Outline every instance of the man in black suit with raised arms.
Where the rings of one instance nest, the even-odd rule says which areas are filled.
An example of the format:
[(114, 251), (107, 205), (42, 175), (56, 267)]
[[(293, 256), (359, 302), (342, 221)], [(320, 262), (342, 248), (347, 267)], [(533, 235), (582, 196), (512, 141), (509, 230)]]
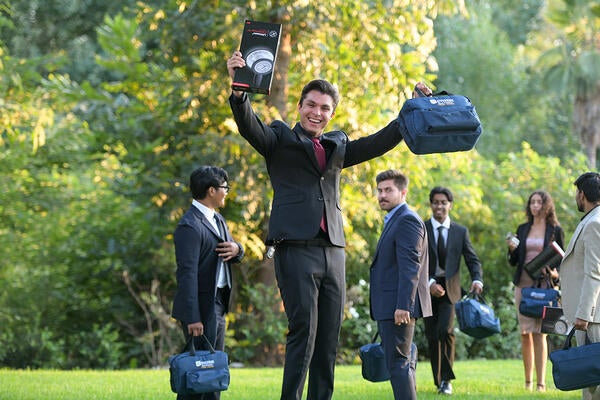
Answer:
[[(342, 131), (323, 132), (336, 111), (340, 93), (330, 82), (318, 79), (310, 82), (303, 88), (297, 107), (300, 120), (292, 129), (281, 120), (266, 124), (254, 113), (246, 92), (233, 91), (229, 101), (240, 134), (264, 157), (274, 193), (270, 217), (267, 245), (275, 245), (275, 273), (288, 320), (286, 351), (281, 400), (300, 400), (308, 372), (308, 400), (329, 400), (333, 394), (336, 351), (342, 319), (345, 296), (345, 242), (339, 194), (340, 170), (379, 156), (395, 147), (403, 139), (395, 119), (379, 132), (353, 141)], [(232, 81), (236, 68), (244, 68), (245, 62), (240, 52), (236, 50), (226, 64)], [(418, 87), (427, 95), (431, 90), (419, 82)]]

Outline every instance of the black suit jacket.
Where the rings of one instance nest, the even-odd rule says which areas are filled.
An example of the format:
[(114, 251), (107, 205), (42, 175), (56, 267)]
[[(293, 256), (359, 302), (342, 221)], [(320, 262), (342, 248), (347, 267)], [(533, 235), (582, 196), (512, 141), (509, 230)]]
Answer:
[(241, 97), (230, 96), (231, 108), (240, 133), (265, 159), (274, 193), (272, 202), (267, 243), (284, 239), (301, 240), (314, 238), (318, 234), (321, 218), (325, 209), (329, 237), (333, 245), (345, 247), (339, 188), (341, 170), (381, 155), (396, 146), (402, 138), (396, 119), (377, 133), (351, 141), (343, 131), (332, 131), (322, 135), (321, 142), (327, 154), (327, 165), (325, 171), (321, 172), (314, 153), (312, 140), (298, 123), (292, 129), (282, 121), (275, 121), (268, 125), (262, 122), (254, 112), (246, 94)]
[[(221, 221), (221, 227), (225, 229), (225, 238), (216, 232), (211, 223), (197, 207), (191, 206), (180, 220), (174, 232), (174, 238), (177, 267), (176, 273), (177, 283), (177, 289), (174, 299), (172, 313), (172, 317), (187, 324), (207, 321), (208, 316), (214, 314), (215, 297), (217, 289), (217, 278), (218, 257), (215, 249), (218, 243), (233, 240), (221, 214), (215, 213)], [(244, 253), (242, 246), (238, 243), (241, 252), (236, 257), (225, 264), (231, 277), (230, 263), (240, 261)], [(229, 295), (223, 300), (227, 313), (229, 305)]]
[[(462, 296), (460, 272), (461, 256), (463, 257), (470, 274), (471, 280), (479, 280), (483, 283), (481, 262), (475, 252), (471, 243), (468, 230), (466, 227), (451, 221), (449, 229), (447, 233), (446, 250), (445, 271), (446, 291), (451, 304), (458, 302)], [(434, 234), (431, 219), (428, 219), (425, 223), (428, 235), (431, 239), (429, 243), (429, 275), (430, 279), (435, 277), (436, 267), (438, 262), (437, 245)]]
[(427, 235), (422, 219), (404, 203), (386, 224), (379, 240), (370, 271), (370, 299), (371, 315), (374, 320), (385, 320), (394, 319), (394, 313), (396, 309), (408, 310), (413, 318), (427, 317), (432, 315), (431, 302), (428, 287), (428, 266)]
[[(516, 235), (520, 242), (516, 249), (512, 253), (508, 252), (509, 263), (517, 268), (513, 277), (513, 284), (518, 285), (523, 270), (526, 253), (526, 240), (531, 228), (532, 224), (528, 222), (520, 225), (517, 229)], [(545, 231), (543, 249), (550, 245), (552, 241), (556, 241), (563, 250), (564, 248), (564, 232), (560, 226), (553, 226), (546, 223), (546, 229)]]

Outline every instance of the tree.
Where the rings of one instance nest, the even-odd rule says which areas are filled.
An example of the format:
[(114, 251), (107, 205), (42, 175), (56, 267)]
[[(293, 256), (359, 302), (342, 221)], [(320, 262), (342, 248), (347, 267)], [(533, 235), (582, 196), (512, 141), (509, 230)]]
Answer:
[[(253, 96), (253, 105), (266, 120), (281, 118), (293, 124), (300, 89), (309, 78), (324, 77), (339, 85), (343, 98), (331, 128), (346, 130), (353, 138), (372, 132), (393, 119), (416, 80), (434, 81), (438, 64), (431, 54), (436, 45), (433, 28), (441, 12), (461, 10), (462, 2), (353, 1), (310, 4), (304, 1), (248, 2), (150, 0), (131, 8), (124, 8), (97, 18), (94, 1), (48, 3), (15, 1), (1, 5), (0, 42), (7, 43), (0, 54), (0, 180), (4, 187), (0, 208), (0, 327), (0, 364), (14, 367), (107, 368), (165, 365), (166, 356), (180, 349), (181, 333), (169, 316), (174, 286), (172, 230), (191, 200), (186, 185), (189, 173), (201, 163), (224, 166), (232, 178), (232, 188), (224, 212), (235, 238), (243, 242), (248, 256), (236, 271), (235, 310), (231, 315), (227, 342), (232, 360), (265, 365), (280, 364), (285, 323), (270, 265), (262, 260), (271, 193), (263, 160), (238, 134), (226, 100), (230, 92), (224, 60), (239, 46), (242, 21), (247, 18), (283, 23), (285, 28), (273, 96)], [(346, 221), (349, 306), (341, 337), (341, 359), (352, 363), (357, 345), (369, 339), (368, 297), (364, 296), (369, 266), (383, 217), (374, 197), (374, 176), (381, 170), (398, 167), (410, 177), (410, 203), (424, 218), (428, 216), (427, 192), (435, 184), (449, 185), (457, 197), (454, 217), (468, 224), (488, 278), (487, 296), (507, 318), (513, 314), (501, 237), (520, 220), (523, 198), (531, 188), (548, 188), (553, 194), (566, 232), (577, 216), (572, 207), (571, 179), (584, 165), (579, 157), (544, 157), (513, 136), (513, 146), (496, 151), (415, 156), (402, 144), (382, 157), (342, 173), (342, 206)], [(478, 37), (471, 45), (480, 49), (458, 48), (450, 64), (440, 55), (440, 82), (454, 83), (464, 76), (488, 126), (498, 128), (483, 133), (493, 137), (533, 120), (515, 117), (504, 131), (505, 117), (520, 113), (524, 106), (508, 94), (500, 112), (494, 114), (490, 93), (503, 95), (500, 84), (482, 86), (476, 64), (461, 61), (479, 52), (514, 72), (494, 76), (514, 88), (531, 71), (511, 62), (511, 43), (519, 43), (524, 33), (505, 34), (490, 28), (502, 40), (495, 58), (485, 34), (490, 17), (484, 15), (470, 24), (457, 23)], [(80, 33), (73, 27), (95, 21), (85, 71), (74, 73), (82, 58), (65, 56)], [(465, 341), (464, 356), (503, 356), (511, 352), (510, 340), (503, 338), (484, 346)], [(90, 21), (61, 21), (59, 9), (72, 6), (91, 11)], [(65, 29), (50, 47), (39, 46), (41, 26), (54, 29), (64, 23)], [(7, 47), (30, 40), (36, 56), (15, 55)], [(437, 41), (449, 50), (452, 38), (466, 33), (440, 32)], [(37, 16), (22, 28), (17, 24), (30, 8)], [(473, 17), (483, 12), (474, 8)]]
[(590, 168), (596, 168), (598, 150), (600, 146), (600, 67), (600, 37), (598, 33), (600, 29), (600, 3), (596, 1), (578, 0), (554, 0), (549, 2), (546, 14), (548, 20), (556, 28), (551, 33), (552, 43), (549, 43), (550, 48), (541, 55), (539, 60), (541, 69), (546, 72), (546, 78), (547, 86), (563, 94), (573, 101), (573, 127), (587, 155)]

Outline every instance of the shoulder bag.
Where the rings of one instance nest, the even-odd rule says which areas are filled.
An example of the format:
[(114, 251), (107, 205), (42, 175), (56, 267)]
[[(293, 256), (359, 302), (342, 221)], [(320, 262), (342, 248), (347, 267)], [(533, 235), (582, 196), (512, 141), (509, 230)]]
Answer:
[(560, 291), (551, 287), (549, 280), (548, 281), (548, 288), (541, 288), (539, 283), (537, 287), (530, 287), (522, 288), (521, 293), (521, 300), (519, 304), (519, 311), (522, 315), (533, 318), (542, 318), (544, 309), (544, 307), (560, 307)]
[(206, 351), (201, 351), (195, 350), (192, 335), (187, 342), (183, 353), (169, 357), (170, 379), (171, 388), (173, 392), (182, 395), (217, 392), (227, 390), (229, 385), (230, 379), (228, 360), (227, 354), (222, 351), (216, 351), (204, 334), (202, 336), (208, 345), (210, 350)]
[(501, 331), (499, 319), (495, 317), (495, 314), (492, 308), (486, 304), (485, 299), (480, 295), (471, 291), (455, 304), (456, 315), (460, 331), (472, 337), (480, 339), (488, 337)]
[(590, 343), (586, 339), (587, 344), (582, 346), (571, 347), (571, 341), (575, 332), (575, 328), (572, 328), (565, 341), (563, 348), (550, 353), (549, 357), (552, 363), (552, 372), (555, 385), (558, 389), (565, 391), (573, 390), (600, 385), (600, 343)]
[[(385, 360), (383, 349), (380, 342), (376, 342), (379, 332), (377, 332), (374, 336), (371, 342), (360, 347), (359, 352), (359, 356), (362, 362), (362, 375), (364, 379), (373, 382), (380, 382), (390, 380), (390, 375)], [(414, 373), (416, 370), (418, 352), (416, 344), (413, 341), (411, 345), (410, 362), (410, 368)]]
[(415, 154), (445, 153), (470, 150), (474, 147), (482, 132), (482, 126), (474, 106), (467, 97), (453, 94), (444, 91), (432, 96), (426, 96), (420, 93), (421, 97), (410, 99), (403, 104), (398, 117), (398, 123), (404, 139), (410, 150)]

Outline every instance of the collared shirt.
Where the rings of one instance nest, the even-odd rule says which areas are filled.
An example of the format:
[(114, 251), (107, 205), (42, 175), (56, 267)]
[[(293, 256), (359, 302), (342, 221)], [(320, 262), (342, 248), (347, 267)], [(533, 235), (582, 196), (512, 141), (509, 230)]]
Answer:
[(445, 230), (442, 230), (444, 239), (444, 242), (447, 243), (448, 233), (450, 226), (450, 219), (448, 216), (443, 223), (439, 223), (436, 219), (432, 218), (431, 219), (432, 227), (434, 234), (435, 238), (435, 243), (437, 243), (439, 232), (438, 227), (440, 226), (444, 226)]
[(217, 224), (215, 218), (215, 210), (208, 207), (198, 201), (194, 199), (192, 202), (192, 205), (202, 212), (207, 219), (211, 224), (217, 233), (219, 233), (220, 232)]
[(384, 217), (384, 226), (385, 226), (395, 213), (402, 205), (406, 204), (406, 202), (402, 202), (389, 211)]
[[(447, 246), (448, 242), (448, 234), (450, 226), (451, 221), (449, 216), (442, 222), (444, 223), (439, 223), (435, 218), (431, 218), (432, 229), (434, 233), (436, 244), (437, 242), (439, 233), (438, 228), (440, 226), (444, 226), (445, 229), (442, 230), (444, 236), (444, 240)], [(436, 276), (441, 277), (445, 276), (445, 272), (438, 267), (436, 267)], [(432, 277), (429, 282), (429, 286), (430, 286), (437, 281)], [(473, 283), (477, 283), (483, 287), (483, 282), (474, 279)]]
[[(215, 210), (208, 207), (198, 201), (194, 199), (192, 202), (192, 205), (202, 212), (218, 234), (221, 235), (221, 233), (215, 218)], [(222, 257), (219, 257), (219, 261), (217, 266), (218, 270), (218, 274), (217, 287), (222, 288), (228, 286), (227, 272), (223, 265)]]

